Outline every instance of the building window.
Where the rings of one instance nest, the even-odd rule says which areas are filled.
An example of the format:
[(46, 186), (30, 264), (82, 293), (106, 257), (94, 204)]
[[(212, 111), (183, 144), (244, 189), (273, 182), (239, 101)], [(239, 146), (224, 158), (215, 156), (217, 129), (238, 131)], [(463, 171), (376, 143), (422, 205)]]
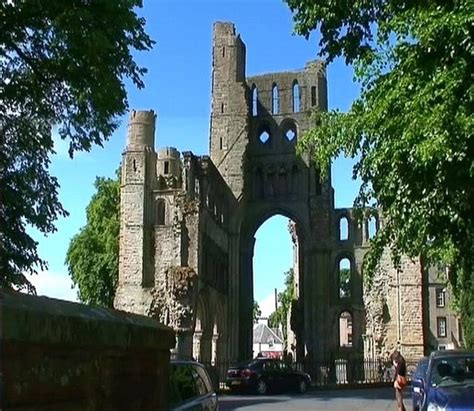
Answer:
[(279, 112), (279, 93), (277, 85), (274, 83), (272, 87), (272, 114), (278, 114)]
[(293, 112), (299, 112), (300, 110), (300, 89), (297, 80), (294, 80), (293, 85), (293, 108)]
[(163, 199), (158, 199), (156, 205), (156, 224), (160, 225), (164, 225), (165, 223), (165, 203)]
[(252, 88), (252, 115), (253, 117), (257, 117), (258, 113), (258, 91), (255, 85), (253, 85)]
[(440, 337), (446, 337), (447, 335), (447, 326), (446, 317), (437, 317), (437, 336)]
[(348, 240), (349, 238), (349, 227), (348, 218), (344, 216), (340, 218), (339, 223), (339, 240), (344, 241)]
[(438, 308), (442, 308), (445, 307), (445, 289), (443, 288), (437, 288), (436, 291), (436, 305)]
[(311, 88), (311, 106), (316, 106), (316, 88), (317, 87), (313, 86)]
[(169, 163), (170, 162), (166, 161), (164, 163), (164, 173), (166, 176), (169, 172)]
[(345, 311), (340, 314), (339, 320), (339, 345), (342, 347), (352, 347), (353, 342), (352, 331), (352, 316), (350, 312)]
[(349, 258), (342, 258), (339, 263), (339, 298), (346, 298), (351, 297), (351, 264)]
[(366, 227), (367, 233), (367, 239), (373, 239), (377, 232), (377, 228), (378, 224), (377, 220), (375, 216), (371, 216), (367, 221), (367, 229)]
[(259, 134), (259, 138), (260, 142), (264, 144), (270, 141), (270, 135), (269, 130), (265, 129), (262, 129), (261, 133)]

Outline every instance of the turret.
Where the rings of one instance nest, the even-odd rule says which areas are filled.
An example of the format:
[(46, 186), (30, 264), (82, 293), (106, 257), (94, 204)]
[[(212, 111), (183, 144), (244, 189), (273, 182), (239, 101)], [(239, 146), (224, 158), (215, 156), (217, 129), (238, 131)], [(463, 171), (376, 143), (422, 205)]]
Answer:
[(153, 110), (145, 111), (137, 111), (133, 110), (130, 114), (128, 127), (127, 140), (127, 150), (131, 151), (138, 150), (142, 150), (147, 147), (153, 149), (154, 145), (155, 122), (156, 116)]
[(180, 178), (182, 170), (182, 166), (179, 152), (176, 148), (172, 147), (168, 147), (157, 150), (157, 175), (160, 176), (167, 177), (171, 176), (176, 178)]
[(114, 308), (144, 314), (147, 305), (146, 294), (142, 291), (142, 287), (150, 287), (154, 282), (154, 276), (151, 252), (151, 243), (150, 222), (153, 217), (153, 207), (152, 188), (156, 178), (156, 155), (154, 151), (155, 113), (151, 111), (132, 111), (129, 118), (126, 148), (123, 154), (122, 169), (120, 235), (119, 282), (114, 303)]

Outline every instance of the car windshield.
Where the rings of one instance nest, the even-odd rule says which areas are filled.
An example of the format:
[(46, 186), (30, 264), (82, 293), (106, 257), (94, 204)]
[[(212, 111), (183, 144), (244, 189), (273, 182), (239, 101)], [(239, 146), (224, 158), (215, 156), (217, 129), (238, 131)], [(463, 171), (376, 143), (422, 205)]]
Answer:
[(415, 371), (414, 376), (415, 379), (420, 379), (425, 378), (426, 370), (427, 372), (428, 362), (428, 358), (426, 357), (420, 360)]
[(260, 360), (253, 360), (249, 361), (245, 361), (240, 363), (233, 367), (231, 368), (240, 368), (238, 369), (247, 368), (255, 369), (257, 368), (261, 368), (262, 364), (262, 361)]
[(451, 356), (447, 357), (437, 358), (433, 360), (431, 379), (431, 386), (447, 386), (459, 384), (474, 383), (474, 355), (469, 355)]

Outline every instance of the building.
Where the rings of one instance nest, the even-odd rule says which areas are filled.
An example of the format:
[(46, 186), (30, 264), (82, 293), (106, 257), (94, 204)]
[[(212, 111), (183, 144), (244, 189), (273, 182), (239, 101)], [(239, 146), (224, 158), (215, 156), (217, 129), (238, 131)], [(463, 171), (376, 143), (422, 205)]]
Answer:
[(408, 357), (420, 357), (424, 351), (422, 272), (420, 261), (403, 259), (399, 269), (394, 269), (388, 253), (383, 259), (382, 267), (370, 289), (364, 288), (361, 267), (373, 234), (384, 223), (374, 210), (356, 212), (350, 208), (335, 208), (331, 176), (321, 180), (321, 171), (307, 154), (297, 154), (296, 144), (300, 136), (312, 126), (310, 110), (327, 110), (326, 66), (320, 61), (310, 61), (300, 70), (246, 76), (246, 47), (232, 23), (219, 22), (214, 24), (212, 59), (212, 109), (208, 156), (178, 151), (172, 147), (155, 149), (155, 113), (151, 111), (133, 111), (130, 117), (126, 146), (122, 160), (119, 280), (114, 304), (116, 308), (151, 316), (172, 327), (176, 331), (178, 353), (189, 357), (196, 353), (202, 362), (233, 362), (248, 359), (253, 353), (253, 256), (256, 231), (265, 220), (276, 214), (288, 217), (294, 224), (292, 236), (295, 246), (295, 299), (292, 304), (289, 324), (292, 353), (295, 360), (316, 361), (323, 359), (365, 355), (379, 356), (398, 347)]
[(452, 294), (448, 284), (447, 270), (443, 267), (429, 267), (425, 272), (425, 281), (426, 285), (425, 292), (425, 315), (427, 319), (425, 322), (425, 343), (427, 352), (439, 349), (453, 349), (461, 347), (463, 343), (462, 329), (459, 317), (454, 310)]
[(259, 320), (259, 323), (255, 324), (253, 328), (253, 357), (262, 356), (270, 358), (283, 358), (284, 343), (282, 334), (280, 330), (268, 327), (266, 319), (263, 321)]

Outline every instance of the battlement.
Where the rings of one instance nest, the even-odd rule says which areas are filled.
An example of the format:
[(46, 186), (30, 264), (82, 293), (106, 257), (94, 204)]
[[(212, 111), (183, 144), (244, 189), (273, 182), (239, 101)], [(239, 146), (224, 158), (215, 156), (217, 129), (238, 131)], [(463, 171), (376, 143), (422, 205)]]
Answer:
[(129, 118), (129, 122), (130, 124), (134, 123), (146, 123), (153, 124), (154, 125), (156, 117), (154, 110), (131, 110)]

